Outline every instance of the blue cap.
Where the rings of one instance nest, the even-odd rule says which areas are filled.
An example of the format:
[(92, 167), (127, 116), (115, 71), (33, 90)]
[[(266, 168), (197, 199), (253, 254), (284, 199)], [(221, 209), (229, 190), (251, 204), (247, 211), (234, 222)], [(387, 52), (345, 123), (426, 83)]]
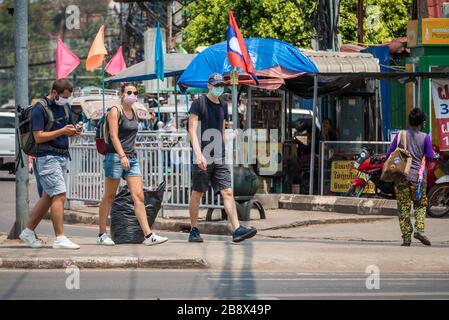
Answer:
[(222, 74), (218, 73), (214, 73), (210, 75), (208, 79), (208, 83), (212, 85), (217, 85), (221, 84), (222, 85), (226, 85), (226, 83)]

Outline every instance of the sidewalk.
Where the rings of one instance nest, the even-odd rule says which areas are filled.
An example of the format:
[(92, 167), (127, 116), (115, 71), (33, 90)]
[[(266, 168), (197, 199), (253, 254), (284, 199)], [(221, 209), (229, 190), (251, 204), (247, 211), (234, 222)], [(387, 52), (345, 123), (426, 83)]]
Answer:
[[(246, 223), (259, 229), (258, 235), (254, 238), (239, 244), (232, 244), (228, 236), (207, 235), (203, 232), (205, 242), (200, 244), (187, 242), (187, 234), (168, 233), (168, 243), (152, 247), (146, 247), (142, 245), (120, 245), (113, 247), (96, 246), (94, 238), (73, 237), (73, 240), (81, 245), (81, 250), (55, 250), (50, 247), (52, 239), (41, 237), (48, 242), (47, 248), (37, 249), (26, 248), (19, 240), (6, 240), (6, 235), (0, 235), (0, 268), (54, 269), (64, 268), (72, 263), (81, 268), (145, 268), (168, 269), (203, 269), (214, 270), (313, 272), (365, 272), (366, 266), (375, 264), (384, 272), (449, 272), (449, 218), (435, 219), (426, 218), (426, 230), (432, 242), (432, 247), (425, 247), (414, 239), (411, 247), (401, 247), (401, 238), (397, 218), (393, 217), (358, 215), (278, 209), (279, 210), (267, 210), (267, 220), (254, 219)], [(165, 219), (158, 217), (156, 230), (161, 230), (161, 226), (171, 223), (178, 228), (183, 224), (188, 226), (185, 210), (165, 211)], [(201, 222), (200, 229), (211, 224), (227, 230), (226, 222)], [(96, 208), (90, 208), (84, 214), (93, 217), (97, 215)], [(204, 218), (205, 210), (201, 214)]]
[[(266, 210), (266, 219), (260, 219), (256, 210), (252, 210), (251, 215), (252, 220), (242, 223), (246, 225), (252, 226), (260, 230), (270, 230), (300, 227), (311, 225), (350, 223), (364, 223), (378, 221), (392, 218), (383, 216), (373, 215), (342, 214), (331, 212), (323, 212), (305, 211), (282, 209), (274, 209), (270, 210)], [(153, 227), (157, 230), (180, 232), (188, 232), (190, 229), (189, 211), (185, 209), (165, 209), (163, 215), (160, 211)], [(87, 207), (77, 210), (65, 210), (65, 223), (71, 223), (98, 224), (98, 207)], [(231, 235), (227, 221), (205, 221), (206, 210), (200, 210), (199, 215), (199, 221), (198, 225), (202, 233), (206, 234)], [(221, 214), (220, 210), (215, 210), (212, 220), (221, 218)]]
[(142, 245), (120, 245), (112, 247), (96, 246), (94, 238), (85, 238), (73, 237), (73, 240), (81, 245), (81, 250), (56, 250), (49, 247), (38, 249), (27, 248), (17, 240), (0, 240), (0, 268), (9, 269), (17, 268), (36, 269), (61, 269), (73, 264), (81, 268), (142, 268), (165, 269), (206, 269), (214, 271), (222, 271), (305, 272), (365, 272), (368, 265), (377, 265), (382, 272), (449, 272), (449, 245), (438, 243), (431, 247), (426, 247), (414, 241), (411, 247), (400, 247), (400, 240), (390, 244), (340, 242), (336, 241), (323, 242), (266, 239), (262, 236), (257, 236), (253, 239), (234, 245), (227, 239), (208, 239), (203, 243), (189, 243), (185, 240), (170, 240), (164, 244), (152, 247), (146, 247)]

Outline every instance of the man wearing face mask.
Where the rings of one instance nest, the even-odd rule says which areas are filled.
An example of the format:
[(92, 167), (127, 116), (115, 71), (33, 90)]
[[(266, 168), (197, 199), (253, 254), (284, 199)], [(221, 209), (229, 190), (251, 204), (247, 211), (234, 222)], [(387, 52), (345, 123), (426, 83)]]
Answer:
[(218, 73), (214, 73), (209, 76), (208, 81), (208, 87), (209, 91), (207, 95), (193, 101), (189, 113), (189, 134), (194, 154), (194, 158), (192, 170), (192, 194), (190, 199), (189, 208), (191, 220), (191, 229), (189, 237), (189, 242), (204, 242), (197, 227), (197, 223), (200, 200), (209, 187), (210, 182), (215, 192), (220, 192), (223, 198), (224, 208), (233, 229), (232, 242), (239, 242), (252, 237), (257, 233), (256, 229), (243, 226), (239, 224), (235, 201), (233, 195), (233, 191), (231, 181), (231, 174), (229, 169), (225, 162), (225, 122), (228, 116), (227, 103), (219, 99), (223, 93), (226, 83), (222, 75)]
[(69, 155), (68, 149), (69, 145), (68, 137), (81, 134), (82, 126), (74, 126), (68, 101), (74, 89), (68, 79), (59, 79), (54, 82), (50, 94), (43, 97), (41, 101), (32, 107), (31, 124), (35, 141), (37, 145), (36, 164), (37, 173), (43, 190), (42, 196), (32, 210), (30, 218), (20, 237), (29, 247), (36, 248), (41, 247), (42, 243), (38, 240), (34, 231), (47, 211), (51, 208), (51, 215), (56, 237), (52, 248), (71, 249), (79, 249), (78, 245), (69, 240), (64, 234), (63, 225), (64, 205), (66, 193), (64, 175), (67, 171), (67, 159)]

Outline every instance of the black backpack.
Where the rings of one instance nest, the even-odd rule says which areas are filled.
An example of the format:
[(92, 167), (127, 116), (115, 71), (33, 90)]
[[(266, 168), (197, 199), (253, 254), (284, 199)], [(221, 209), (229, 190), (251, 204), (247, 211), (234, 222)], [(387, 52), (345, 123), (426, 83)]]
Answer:
[(55, 119), (54, 115), (46, 100), (47, 99), (41, 99), (35, 104), (30, 106), (25, 109), (20, 110), (19, 121), (19, 138), (20, 147), (25, 154), (32, 156), (36, 156), (38, 151), (52, 151), (63, 154), (67, 153), (67, 149), (62, 149), (56, 148), (52, 146), (48, 143), (41, 144), (37, 144), (34, 138), (32, 127), (32, 111), (35, 106), (39, 103), (42, 105), (47, 114), (48, 120), (45, 126), (44, 131), (50, 131), (54, 123), (58, 121), (65, 120), (69, 119), (70, 112), (70, 108), (68, 104), (64, 105), (64, 116), (59, 118)]

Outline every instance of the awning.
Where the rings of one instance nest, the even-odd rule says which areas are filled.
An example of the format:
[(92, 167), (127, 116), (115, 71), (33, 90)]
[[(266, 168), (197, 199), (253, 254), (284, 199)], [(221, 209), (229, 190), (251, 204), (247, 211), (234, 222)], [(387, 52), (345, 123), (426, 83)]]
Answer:
[[(269, 89), (277, 89), (284, 83), (284, 79), (293, 78), (306, 72), (317, 72), (318, 70), (314, 63), (309, 59), (297, 48), (288, 43), (273, 39), (255, 38), (246, 38), (244, 40), (259, 79), (259, 87)], [(229, 73), (233, 70), (227, 58), (227, 42), (221, 42), (209, 47), (203, 51), (195, 58), (182, 75), (178, 81), (179, 87), (193, 87), (206, 88), (209, 75), (216, 72), (223, 74), (225, 79), (229, 79)], [(254, 80), (248, 75), (239, 70), (239, 83), (256, 86)]]
[[(97, 100), (93, 101), (85, 101), (81, 103), (81, 107), (87, 119), (95, 120), (99, 120), (103, 115), (103, 104), (102, 100)], [(149, 111), (146, 106), (136, 101), (132, 106), (137, 116), (140, 120), (149, 119), (150, 115)], [(106, 110), (113, 106), (121, 104), (120, 100), (115, 100), (109, 99), (105, 101), (105, 108)]]
[(345, 94), (347, 92), (352, 92), (356, 89), (364, 86), (366, 80), (385, 80), (396, 81), (401, 83), (405, 83), (413, 81), (417, 81), (418, 78), (425, 79), (449, 79), (449, 73), (445, 72), (360, 72), (347, 72), (345, 73), (309, 73), (293, 79), (286, 80), (285, 88), (294, 93), (302, 97), (309, 98), (313, 96), (313, 81), (314, 75), (318, 75), (318, 95), (336, 94), (341, 95)]
[[(125, 82), (138, 81), (151, 80), (156, 79), (156, 75), (154, 72), (154, 59), (150, 59), (136, 64), (131, 66), (125, 70), (111, 77), (105, 79), (106, 82)], [(169, 53), (164, 56), (164, 76), (169, 77), (181, 75), (187, 67), (197, 55), (195, 54)]]

